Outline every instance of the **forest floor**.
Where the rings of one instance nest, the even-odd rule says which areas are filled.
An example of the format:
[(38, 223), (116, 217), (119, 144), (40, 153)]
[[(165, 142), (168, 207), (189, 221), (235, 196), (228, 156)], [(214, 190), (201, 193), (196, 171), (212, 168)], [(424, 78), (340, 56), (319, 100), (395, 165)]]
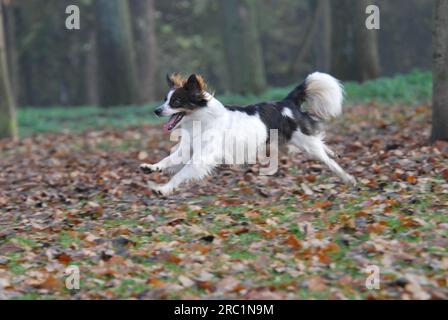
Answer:
[[(259, 176), (256, 165), (239, 169), (223, 168), (207, 180), (181, 189), (166, 199), (154, 195), (145, 186), (145, 180), (166, 181), (167, 177), (159, 174), (144, 176), (137, 169), (141, 162), (156, 162), (168, 154), (171, 144), (157, 124), (135, 128), (38, 135), (22, 139), (19, 143), (0, 140), (0, 298), (29, 299), (66, 298), (103, 299), (126, 298), (149, 299), (195, 298), (282, 299), (408, 299), (448, 299), (448, 144), (428, 145), (430, 105), (416, 107), (367, 104), (348, 107), (342, 118), (330, 125), (327, 142), (341, 155), (340, 164), (358, 178), (358, 188), (345, 186), (318, 162), (307, 160), (304, 155), (282, 156), (279, 172), (273, 177)], [(81, 282), (79, 290), (68, 290), (65, 285), (65, 269), (73, 265), (79, 266)], [(371, 291), (366, 288), (366, 266), (378, 266), (380, 273), (380, 289)]]

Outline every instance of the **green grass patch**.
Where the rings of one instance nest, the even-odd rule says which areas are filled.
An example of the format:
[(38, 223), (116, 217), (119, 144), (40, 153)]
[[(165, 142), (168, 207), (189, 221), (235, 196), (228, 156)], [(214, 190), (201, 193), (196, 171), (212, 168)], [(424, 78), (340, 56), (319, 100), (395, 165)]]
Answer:
[(76, 244), (79, 245), (81, 241), (80, 240), (79, 238), (71, 236), (70, 234), (66, 232), (62, 232), (59, 236), (59, 241), (61, 245), (65, 248), (69, 248), (72, 244)]
[[(72, 107), (48, 107), (20, 108), (19, 113), (19, 124), (21, 136), (28, 136), (37, 133), (69, 131), (80, 132), (90, 129), (132, 127), (161, 122), (152, 112), (158, 103), (149, 105), (143, 106), (128, 106), (109, 108), (102, 108), (94, 106)], [(414, 105), (430, 101), (432, 94), (432, 72), (415, 71), (405, 75), (400, 75), (390, 78), (382, 78), (362, 83), (349, 82), (345, 83), (346, 95), (348, 104), (376, 102), (381, 103), (404, 103)], [(216, 96), (225, 104), (245, 105), (263, 101), (274, 101), (283, 99), (292, 89), (294, 85), (282, 88), (271, 88), (259, 96), (227, 94)], [(110, 146), (104, 146), (105, 150)]]

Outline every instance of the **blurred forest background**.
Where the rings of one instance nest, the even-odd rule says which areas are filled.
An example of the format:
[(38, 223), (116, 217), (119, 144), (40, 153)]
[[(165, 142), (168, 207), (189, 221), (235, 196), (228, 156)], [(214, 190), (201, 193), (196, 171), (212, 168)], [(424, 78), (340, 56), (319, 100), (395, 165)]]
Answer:
[[(138, 106), (161, 100), (166, 92), (164, 77), (169, 72), (202, 73), (218, 94), (261, 95), (271, 88), (285, 87), (299, 82), (309, 73), (316, 70), (330, 73), (342, 80), (362, 82), (377, 78), (409, 73), (414, 70), (427, 71), (431, 69), (433, 12), (434, 0), (344, 0), (340, 1), (322, 0), (220, 0), (214, 1), (200, 0), (159, 1), (151, 0), (2, 0), (6, 56), (12, 97), (20, 107), (27, 107), (26, 112), (20, 112), (19, 121), (26, 127), (30, 121), (36, 126), (34, 107), (69, 106), (72, 113), (74, 106)], [(381, 30), (369, 30), (365, 29), (366, 7), (370, 4), (379, 5), (381, 12)], [(81, 25), (80, 30), (68, 30), (65, 26), (67, 5), (79, 5)], [(418, 83), (418, 92), (424, 88), (424, 96), (432, 89), (427, 81)], [(415, 98), (415, 90), (407, 88), (411, 100)], [(49, 127), (44, 120), (40, 128), (32, 128), (39, 131)], [(85, 109), (77, 108), (78, 112), (91, 113)], [(423, 73), (423, 79), (431, 79)], [(368, 97), (364, 91), (359, 95)]]
[[(364, 40), (371, 41), (371, 52), (362, 53), (363, 47), (353, 48), (348, 30), (342, 31), (358, 18), (364, 25), (366, 1), (346, 0), (332, 8), (330, 0), (280, 0), (243, 0), (225, 0), (219, 1), (197, 0), (164, 1), (144, 0), (19, 0), (11, 0), (4, 3), (8, 57), (14, 94), (20, 106), (83, 105), (96, 105), (101, 103), (101, 86), (111, 101), (102, 101), (107, 104), (128, 104), (157, 101), (166, 93), (164, 77), (167, 72), (202, 73), (218, 92), (229, 91), (237, 93), (258, 93), (268, 86), (283, 86), (298, 82), (308, 73), (314, 70), (329, 72), (335, 69), (342, 80), (359, 80), (408, 72), (416, 68), (430, 70), (431, 64), (432, 0), (414, 0), (376, 1), (381, 9), (381, 32), (370, 32), (375, 36)], [(66, 7), (71, 4), (80, 6), (81, 30), (65, 29)], [(109, 70), (112, 75), (98, 76), (99, 69)], [(364, 75), (362, 65), (376, 69)], [(355, 67), (356, 57), (360, 59), (358, 68)], [(358, 4), (360, 14), (354, 14)], [(333, 55), (341, 50), (339, 57)]]
[[(448, 0), (38, 0), (0, 0), (0, 299), (448, 299)], [(258, 175), (258, 165), (241, 168), (221, 168), (208, 179), (179, 188), (172, 197), (160, 198), (147, 188), (147, 180), (164, 184), (169, 176), (159, 173), (144, 175), (137, 169), (142, 162), (155, 163), (169, 155), (172, 145), (153, 111), (167, 93), (165, 75), (172, 72), (201, 73), (223, 103), (244, 105), (262, 101), (283, 99), (307, 74), (317, 70), (327, 72), (344, 81), (347, 96), (343, 115), (328, 126), (326, 141), (340, 156), (338, 162), (359, 181), (356, 189), (342, 184), (323, 164), (301, 155), (279, 155), (279, 171), (272, 177)], [(366, 6), (375, 3), (380, 9), (380, 30), (366, 30)], [(366, 289), (366, 266), (381, 267), (381, 290)], [(67, 6), (74, 4), (80, 7), (80, 30), (66, 29)], [(66, 288), (67, 266), (79, 266), (81, 274), (80, 291)]]

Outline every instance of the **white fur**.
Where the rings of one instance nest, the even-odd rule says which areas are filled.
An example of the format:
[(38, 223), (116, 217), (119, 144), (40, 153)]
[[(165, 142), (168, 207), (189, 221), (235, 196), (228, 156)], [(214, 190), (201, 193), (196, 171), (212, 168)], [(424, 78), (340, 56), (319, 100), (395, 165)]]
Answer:
[(303, 134), (300, 130), (294, 131), (294, 133), (292, 138), (290, 142), (293, 146), (302, 150), (308, 154), (316, 160), (321, 161), (327, 165), (331, 171), (332, 171), (338, 176), (346, 183), (354, 185), (356, 184), (355, 178), (345, 172), (334, 160), (329, 157), (329, 154), (334, 156), (334, 152), (333, 152), (325, 145), (324, 141), (325, 135), (323, 134), (318, 135), (314, 136), (310, 136)]
[(305, 82), (306, 86), (306, 104), (310, 111), (320, 118), (326, 120), (339, 116), (342, 112), (342, 106), (344, 93), (342, 84), (336, 79), (328, 74), (316, 72), (307, 77)]
[(176, 113), (177, 112), (173, 109), (171, 107), (169, 103), (173, 94), (174, 94), (175, 90), (173, 89), (169, 91), (168, 95), (167, 93), (166, 101), (158, 108), (161, 108), (163, 111), (162, 116), (170, 116)]
[(288, 118), (294, 119), (293, 113), (292, 113), (291, 109), (287, 108), (284, 108), (282, 111), (282, 115), (285, 117), (290, 117)]
[[(140, 168), (155, 171), (167, 171), (175, 174), (166, 185), (158, 185), (153, 182), (148, 183), (150, 188), (166, 195), (170, 194), (183, 183), (194, 180), (200, 180), (209, 175), (218, 164), (228, 163), (225, 159), (235, 160), (238, 148), (245, 148), (243, 163), (249, 163), (259, 155), (259, 151), (265, 148), (268, 136), (265, 124), (261, 120), (258, 115), (249, 115), (243, 112), (231, 111), (225, 108), (223, 104), (211, 95), (207, 94), (207, 106), (185, 116), (180, 123), (183, 131), (181, 141), (169, 156), (156, 164), (142, 164)], [(343, 90), (342, 85), (334, 78), (324, 73), (314, 73), (306, 78), (306, 102), (310, 110), (323, 120), (338, 116), (342, 112)], [(324, 144), (324, 133), (312, 136), (304, 135), (299, 128), (293, 134), (288, 146), (293, 151), (302, 150), (314, 158), (323, 162), (346, 183), (355, 184), (355, 179), (344, 171), (332, 158), (336, 155)], [(175, 111), (168, 105), (173, 91), (170, 91), (165, 104), (159, 108), (163, 108), (163, 115), (172, 115)], [(283, 116), (294, 119), (293, 111), (286, 107), (282, 112)], [(222, 143), (224, 138), (232, 140), (232, 144)], [(195, 130), (195, 123), (200, 123), (200, 131)], [(183, 159), (180, 165), (178, 159)]]
[[(209, 101), (207, 107), (198, 110), (184, 117), (181, 123), (182, 129), (189, 139), (184, 139), (184, 133), (179, 145), (172, 154), (155, 165), (144, 164), (140, 167), (158, 171), (166, 171), (173, 167), (173, 159), (178, 158), (181, 150), (191, 148), (192, 154), (190, 159), (183, 166), (176, 164), (175, 174), (167, 184), (160, 186), (150, 182), (149, 187), (166, 195), (168, 195), (181, 184), (193, 180), (200, 180), (209, 175), (218, 164), (229, 162), (224, 159), (235, 161), (238, 148), (245, 148), (244, 159), (240, 164), (247, 163), (249, 159), (255, 159), (260, 149), (265, 147), (267, 136), (266, 127), (258, 116), (251, 116), (241, 112), (232, 112), (226, 109), (222, 103), (212, 96), (208, 95)], [(199, 135), (194, 129), (194, 123), (200, 123)], [(226, 142), (222, 140), (225, 135)], [(231, 143), (225, 143), (230, 139)], [(190, 144), (185, 147), (185, 143)]]

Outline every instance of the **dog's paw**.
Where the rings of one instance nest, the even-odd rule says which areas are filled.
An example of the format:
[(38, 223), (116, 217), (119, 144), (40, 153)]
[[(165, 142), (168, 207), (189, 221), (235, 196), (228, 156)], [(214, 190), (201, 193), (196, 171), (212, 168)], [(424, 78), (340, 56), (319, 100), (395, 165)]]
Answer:
[(150, 174), (154, 172), (160, 171), (160, 169), (155, 165), (153, 165), (145, 163), (139, 166), (140, 171), (141, 171), (145, 174)]
[(173, 188), (169, 188), (171, 187), (168, 185), (163, 185), (157, 184), (151, 181), (148, 182), (148, 187), (156, 194), (160, 196), (166, 196), (164, 197), (171, 195), (173, 192)]
[(348, 175), (345, 180), (345, 183), (351, 185), (352, 187), (356, 187), (357, 185), (357, 183), (356, 178), (350, 175)]
[(335, 151), (331, 149), (328, 147), (326, 147), (326, 151), (329, 156), (334, 159), (339, 159), (341, 158), (339, 154)]

